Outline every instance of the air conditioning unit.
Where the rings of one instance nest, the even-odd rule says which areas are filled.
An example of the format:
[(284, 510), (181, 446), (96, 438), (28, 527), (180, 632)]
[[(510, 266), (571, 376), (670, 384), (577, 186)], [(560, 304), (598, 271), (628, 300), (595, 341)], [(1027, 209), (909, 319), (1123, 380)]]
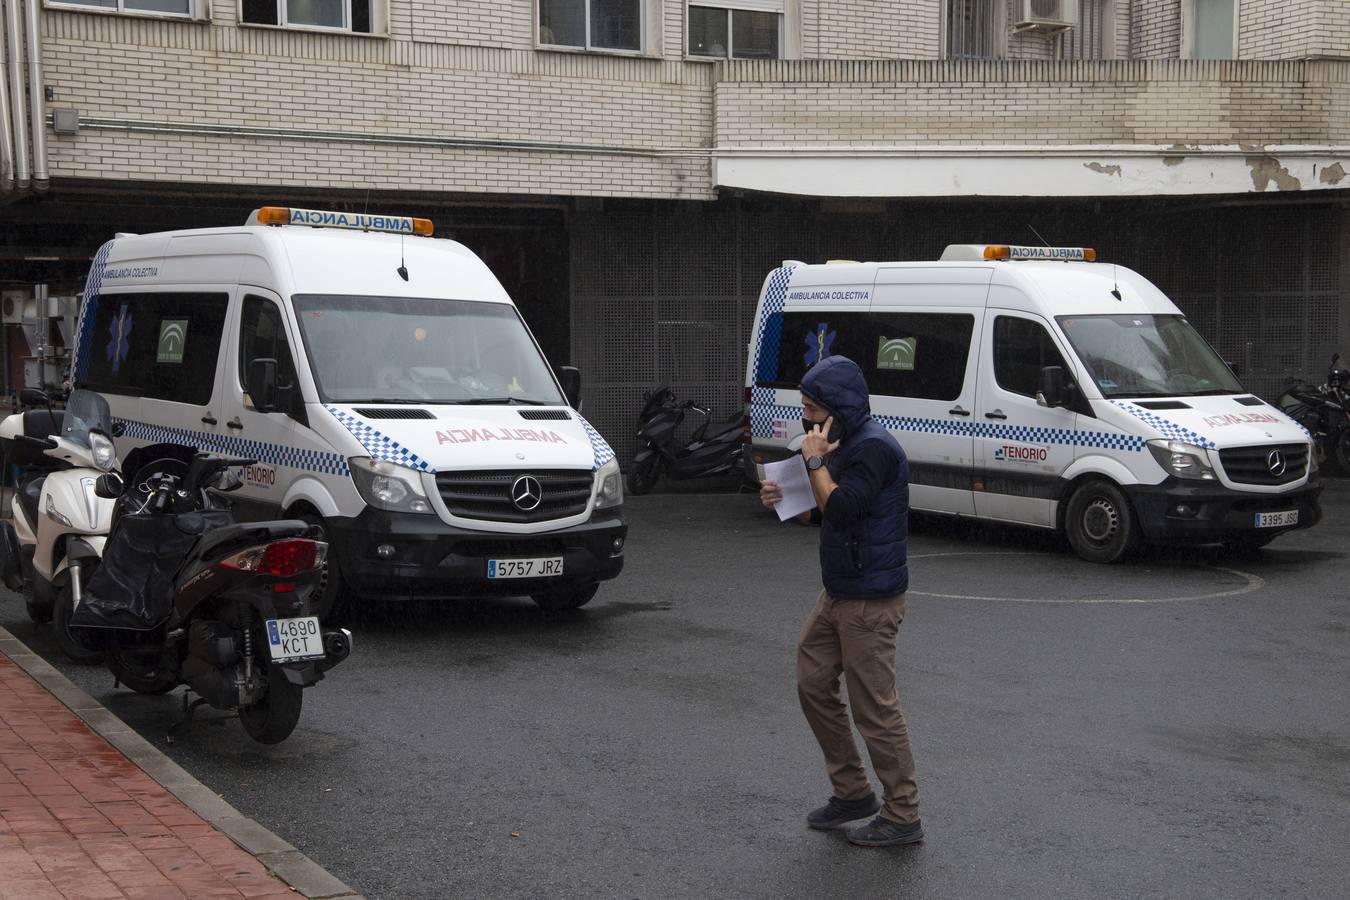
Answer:
[(20, 290), (6, 290), (0, 293), (0, 317), (4, 324), (22, 324), (25, 318), (26, 308), (31, 303), (31, 297), (28, 291)]
[(1065, 30), (1074, 27), (1077, 17), (1078, 0), (1019, 0), (1021, 14), (1015, 26), (1018, 32), (1035, 30), (1054, 32)]

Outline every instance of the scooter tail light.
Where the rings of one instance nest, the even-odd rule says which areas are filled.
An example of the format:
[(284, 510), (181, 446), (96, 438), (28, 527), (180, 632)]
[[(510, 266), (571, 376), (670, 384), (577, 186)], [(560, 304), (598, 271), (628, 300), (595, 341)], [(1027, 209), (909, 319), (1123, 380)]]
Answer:
[(291, 577), (320, 568), (326, 560), (327, 544), (307, 539), (285, 539), (242, 551), (220, 561), (217, 565), (227, 569), (284, 577)]

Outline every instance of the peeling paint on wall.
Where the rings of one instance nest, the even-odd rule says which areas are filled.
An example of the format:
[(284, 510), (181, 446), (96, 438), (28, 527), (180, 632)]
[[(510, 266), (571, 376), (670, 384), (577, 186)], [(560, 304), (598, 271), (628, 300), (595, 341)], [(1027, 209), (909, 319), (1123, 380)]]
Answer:
[(1345, 178), (1347, 174), (1342, 164), (1338, 162), (1333, 165), (1323, 169), (1320, 174), (1320, 181), (1325, 184), (1332, 185), (1339, 185)]
[(1122, 171), (1122, 167), (1118, 165), (1104, 165), (1098, 162), (1084, 163), (1084, 166), (1090, 170), (1109, 176), (1114, 176), (1121, 177)]
[(1302, 189), (1301, 181), (1282, 166), (1277, 158), (1269, 156), (1247, 156), (1246, 162), (1251, 171), (1251, 175), (1254, 191), (1265, 192), (1273, 181), (1279, 191), (1297, 191)]

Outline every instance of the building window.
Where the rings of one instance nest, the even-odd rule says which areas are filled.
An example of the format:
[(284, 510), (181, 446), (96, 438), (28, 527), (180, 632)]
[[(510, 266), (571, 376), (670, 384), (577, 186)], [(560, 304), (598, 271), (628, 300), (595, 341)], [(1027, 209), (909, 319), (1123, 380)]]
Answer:
[(990, 59), (994, 58), (995, 14), (994, 0), (947, 0), (946, 50), (948, 59)]
[(375, 0), (242, 0), (242, 21), (247, 24), (331, 29), (362, 33), (373, 33), (373, 12)]
[(1106, 0), (1077, 0), (1077, 19), (1074, 27), (1061, 33), (1059, 47), (1060, 59), (1105, 59), (1105, 37), (1109, 12)]
[(767, 2), (764, 9), (734, 9), (692, 4), (688, 7), (688, 54), (693, 57), (748, 59), (777, 59), (781, 57), (783, 15), (781, 3)]
[(1193, 0), (1194, 58), (1203, 59), (1234, 59), (1235, 15), (1236, 0)]
[(57, 6), (71, 6), (112, 12), (143, 13), (182, 16), (189, 16), (192, 12), (192, 0), (57, 0), (50, 5)]
[(539, 41), (541, 45), (567, 47), (581, 49), (642, 52), (643, 0), (539, 0)]

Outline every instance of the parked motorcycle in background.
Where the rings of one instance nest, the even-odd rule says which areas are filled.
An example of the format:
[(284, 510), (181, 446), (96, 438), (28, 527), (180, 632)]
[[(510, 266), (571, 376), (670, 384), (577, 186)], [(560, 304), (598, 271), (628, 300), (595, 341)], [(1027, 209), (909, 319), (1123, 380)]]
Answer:
[[(723, 475), (739, 468), (744, 426), (743, 413), (737, 412), (732, 418), (715, 422), (711, 421), (711, 410), (691, 401), (679, 402), (668, 386), (664, 385), (644, 394), (644, 406), (639, 416), (638, 436), (644, 445), (636, 455), (627, 476), (627, 487), (633, 495), (645, 494), (653, 488), (663, 473), (673, 480), (687, 480)], [(677, 445), (675, 435), (689, 410), (696, 411), (703, 419), (686, 444)]]
[(1350, 475), (1350, 369), (1339, 367), (1340, 353), (1332, 355), (1326, 381), (1317, 387), (1302, 381), (1291, 385), (1280, 399), (1279, 406), (1288, 415), (1297, 421), (1312, 434), (1324, 459), (1328, 460), (1340, 473)]
[(21, 467), (12, 505), (12, 520), (0, 522), (0, 575), (9, 588), (23, 591), (30, 617), (37, 623), (53, 622), (56, 642), (64, 654), (75, 662), (93, 664), (103, 659), (101, 644), (84, 630), (70, 628), (72, 614), (82, 601), (85, 585), (101, 563), (115, 502), (96, 495), (96, 479), (116, 466), (113, 425), (107, 400), (95, 392), (80, 390), (71, 394), (63, 413), (52, 408), (50, 398), (42, 392), (28, 388), (20, 394), (25, 411), (9, 416), (0, 424), (0, 439), (5, 449), (5, 463)]

